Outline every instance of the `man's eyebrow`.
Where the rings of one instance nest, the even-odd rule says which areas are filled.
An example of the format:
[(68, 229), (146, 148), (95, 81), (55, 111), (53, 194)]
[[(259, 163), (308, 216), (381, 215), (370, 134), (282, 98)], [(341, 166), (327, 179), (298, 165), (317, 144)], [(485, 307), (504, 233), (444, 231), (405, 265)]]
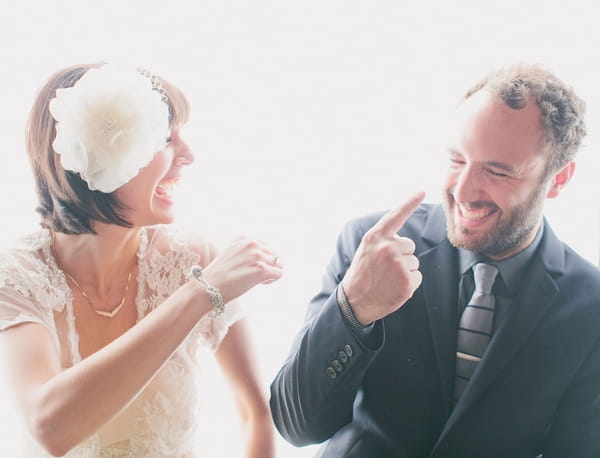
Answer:
[(486, 161), (485, 164), (492, 167), (503, 170), (512, 174), (518, 174), (520, 169), (517, 167), (511, 166), (507, 164), (501, 162), (495, 161)]
[[(497, 161), (485, 161), (484, 164), (491, 167), (505, 171), (511, 174), (518, 174), (520, 170), (519, 168)], [(450, 156), (454, 156), (463, 157), (463, 155), (455, 149), (451, 147), (447, 147), (447, 151)]]

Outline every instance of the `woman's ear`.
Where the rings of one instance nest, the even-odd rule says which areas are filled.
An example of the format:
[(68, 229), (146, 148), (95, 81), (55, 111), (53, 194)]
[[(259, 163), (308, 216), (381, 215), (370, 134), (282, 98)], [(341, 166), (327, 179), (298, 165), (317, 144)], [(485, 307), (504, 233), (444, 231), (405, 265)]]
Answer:
[(555, 198), (559, 194), (561, 189), (569, 182), (574, 173), (575, 169), (575, 162), (571, 161), (555, 174), (552, 180), (552, 184), (547, 194), (547, 198)]

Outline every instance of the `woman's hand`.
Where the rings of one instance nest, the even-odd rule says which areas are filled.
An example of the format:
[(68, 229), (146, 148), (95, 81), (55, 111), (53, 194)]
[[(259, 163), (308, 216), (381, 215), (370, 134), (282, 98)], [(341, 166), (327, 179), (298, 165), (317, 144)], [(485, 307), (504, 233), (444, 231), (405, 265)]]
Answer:
[(239, 238), (214, 258), (210, 264), (204, 269), (204, 279), (211, 285), (220, 289), (225, 304), (239, 296), (258, 284), (270, 283), (279, 279), (282, 274), (282, 266), (274, 252), (267, 248), (264, 243), (246, 238)]

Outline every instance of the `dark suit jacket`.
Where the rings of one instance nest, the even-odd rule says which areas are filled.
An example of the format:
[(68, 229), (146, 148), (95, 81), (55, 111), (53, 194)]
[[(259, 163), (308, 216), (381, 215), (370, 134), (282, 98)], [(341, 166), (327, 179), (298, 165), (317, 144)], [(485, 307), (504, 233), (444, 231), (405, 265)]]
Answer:
[(320, 456), (336, 458), (347, 457), (381, 458), (390, 457), (536, 457), (600, 457), (600, 271), (558, 240), (546, 222), (540, 246), (535, 252), (509, 316), (495, 332), (486, 353), (457, 406), (453, 408), (457, 319), (458, 275), (457, 251), (446, 238), (444, 213), (440, 206), (422, 205), (408, 221), (399, 233), (414, 240), (424, 281), (410, 300), (397, 311), (374, 324), (369, 333), (354, 332), (345, 322), (336, 303), (334, 290), (344, 275), (365, 232), (380, 218), (380, 214), (350, 222), (340, 235), (336, 253), (328, 266), (321, 290), (310, 303), (306, 324), (296, 339), (290, 355), (271, 385), (271, 410), (277, 428), (286, 440), (297, 446), (328, 441), (320, 450)]

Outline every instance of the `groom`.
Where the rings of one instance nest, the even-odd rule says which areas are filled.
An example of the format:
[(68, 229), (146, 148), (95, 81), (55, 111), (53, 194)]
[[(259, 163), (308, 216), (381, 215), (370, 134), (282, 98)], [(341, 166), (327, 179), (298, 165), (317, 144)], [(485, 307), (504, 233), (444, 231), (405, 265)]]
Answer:
[(455, 114), (456, 125), (447, 147), (448, 162), (442, 205), (421, 204), (424, 194), (416, 194), (395, 210), (358, 219), (345, 226), (324, 277), (322, 289), (310, 303), (305, 324), (289, 356), (271, 386), (271, 410), (277, 428), (288, 441), (297, 446), (328, 441), (320, 448), (319, 457), (396, 457), (600, 457), (600, 271), (556, 238), (543, 215), (544, 199), (556, 197), (575, 172), (574, 156), (585, 134), (583, 102), (556, 76), (538, 65), (516, 64), (489, 74), (466, 94)]

